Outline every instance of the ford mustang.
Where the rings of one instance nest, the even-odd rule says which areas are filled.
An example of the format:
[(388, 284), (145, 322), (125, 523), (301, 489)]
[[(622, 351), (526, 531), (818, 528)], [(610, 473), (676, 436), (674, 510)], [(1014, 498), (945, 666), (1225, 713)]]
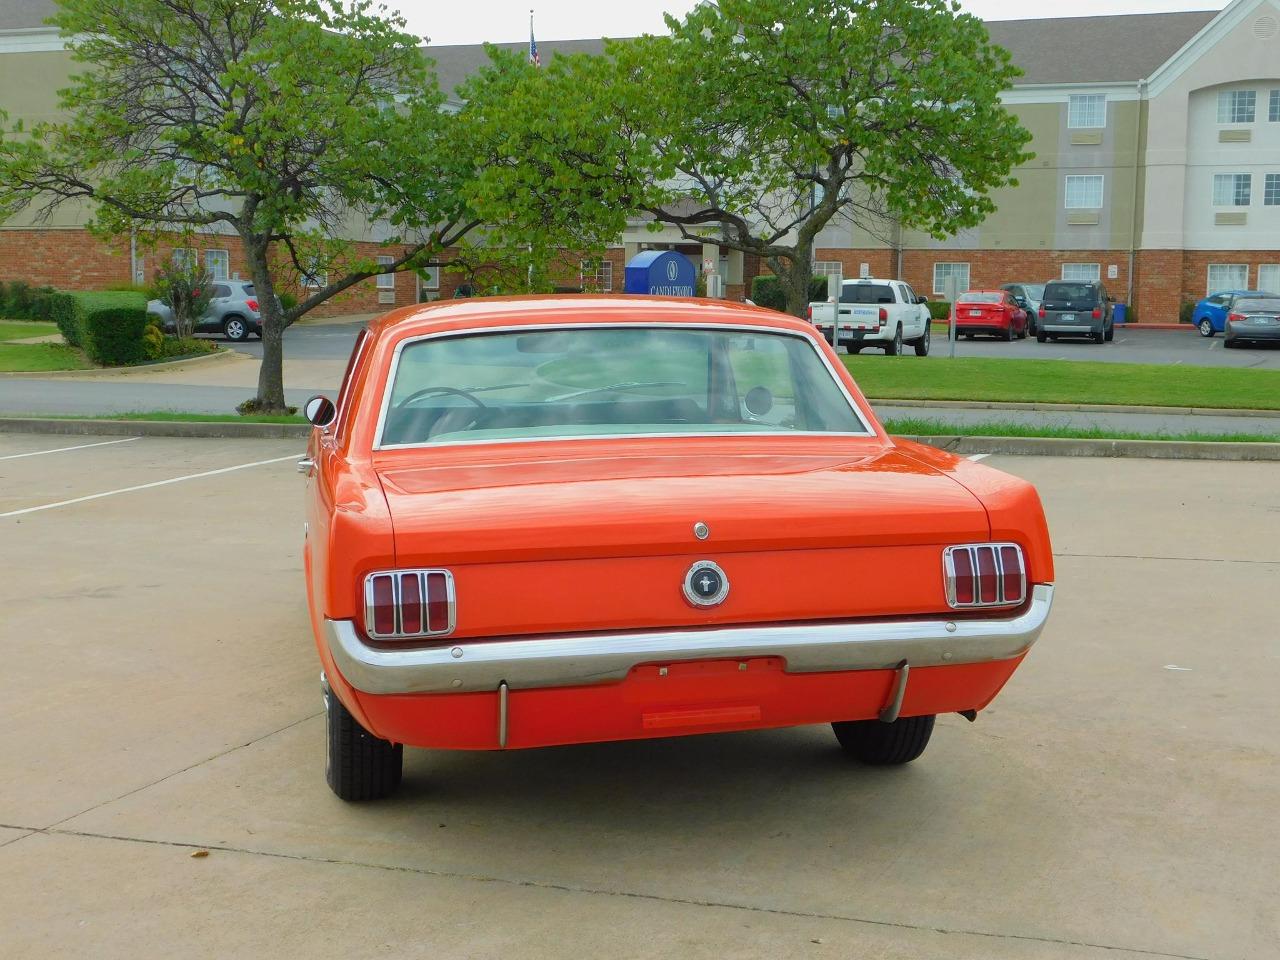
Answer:
[(1001, 690), (1042, 630), (1054, 596), (1052, 554), (1042, 508), (1032, 485), (981, 464), (886, 434), (845, 367), (811, 325), (771, 310), (722, 302), (641, 297), (559, 296), (443, 302), (388, 313), (360, 333), (337, 397), (314, 397), (305, 408), (314, 428), (299, 469), (307, 475), (306, 580), (327, 716), (327, 781), (347, 801), (387, 796), (401, 781), (403, 747), (494, 750), (830, 723), (842, 750), (864, 764), (906, 764), (924, 751), (939, 713), (975, 717)]

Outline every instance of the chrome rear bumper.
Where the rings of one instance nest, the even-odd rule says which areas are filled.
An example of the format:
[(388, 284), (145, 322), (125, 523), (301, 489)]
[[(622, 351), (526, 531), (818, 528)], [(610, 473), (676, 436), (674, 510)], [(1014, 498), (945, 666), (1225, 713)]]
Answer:
[(758, 657), (781, 657), (790, 673), (895, 669), (905, 662), (913, 668), (1006, 660), (1024, 653), (1036, 640), (1047, 619), (1053, 599), (1053, 585), (1035, 585), (1028, 608), (1012, 618), (764, 625), (508, 639), (466, 639), (429, 647), (400, 648), (368, 645), (359, 635), (352, 620), (325, 620), (326, 641), (342, 677), (358, 690), (374, 694), (398, 694), (494, 691), (504, 681), (510, 689), (573, 686), (621, 680), (639, 664)]

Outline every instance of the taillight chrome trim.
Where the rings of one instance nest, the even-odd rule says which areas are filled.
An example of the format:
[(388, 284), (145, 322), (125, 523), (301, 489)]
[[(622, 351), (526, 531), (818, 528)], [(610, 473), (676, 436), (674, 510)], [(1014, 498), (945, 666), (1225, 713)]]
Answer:
[[(363, 586), (365, 634), (373, 640), (396, 640), (449, 636), (456, 629), (456, 594), (454, 577), (448, 569), (431, 568), (427, 569), (402, 569), (374, 571), (366, 575)], [(377, 631), (375, 623), (374, 584), (378, 577), (390, 578), (393, 593), (394, 629), (391, 633)], [(403, 629), (402, 582), (404, 578), (416, 578), (421, 612), (420, 631), (408, 632)], [(442, 577), (444, 582), (446, 623), (443, 628), (432, 629), (430, 579), (434, 576)]]
[[(948, 604), (954, 609), (971, 609), (1021, 605), (1028, 595), (1028, 581), (1025, 558), (1020, 544), (1009, 542), (984, 542), (951, 546), (943, 550), (944, 585)], [(958, 551), (964, 551), (968, 558), (974, 579), (972, 601), (957, 600), (955, 555)], [(988, 553), (994, 563), (996, 584), (996, 600), (982, 601), (979, 573), (979, 552)], [(1016, 552), (1020, 590), (1016, 596), (1007, 596), (1006, 591), (1006, 574), (1004, 560), (1004, 551), (1010, 548)]]

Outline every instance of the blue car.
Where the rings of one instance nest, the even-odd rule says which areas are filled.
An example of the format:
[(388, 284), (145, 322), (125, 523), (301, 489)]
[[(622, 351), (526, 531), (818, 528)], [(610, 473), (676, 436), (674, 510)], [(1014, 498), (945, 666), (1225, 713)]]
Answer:
[(1248, 290), (1230, 290), (1212, 294), (1195, 304), (1191, 322), (1196, 325), (1201, 336), (1209, 338), (1225, 330), (1226, 316), (1230, 311), (1235, 300), (1242, 298), (1277, 298), (1276, 294), (1264, 291)]

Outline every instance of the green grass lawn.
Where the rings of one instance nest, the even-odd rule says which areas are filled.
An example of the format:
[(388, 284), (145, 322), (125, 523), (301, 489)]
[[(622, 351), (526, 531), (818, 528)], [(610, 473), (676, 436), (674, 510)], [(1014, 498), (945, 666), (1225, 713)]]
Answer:
[(64, 344), (24, 344), (0, 343), (0, 372), (37, 372), (86, 369), (92, 366), (81, 351)]
[(1083, 361), (1031, 360), (992, 358), (888, 358), (878, 355), (842, 357), (866, 396), (877, 399), (908, 399), (1103, 404), (1270, 409), (1280, 409), (1280, 371), (1174, 365), (1121, 364)]
[(53, 335), (59, 332), (55, 323), (47, 322), (0, 320), (0, 341), (5, 341)]
[(1150, 433), (1097, 428), (1062, 426), (1041, 426), (1003, 421), (993, 421), (976, 424), (957, 424), (924, 418), (892, 418), (882, 422), (887, 432), (901, 436), (971, 436), (1082, 439), (1147, 440), (1212, 442), (1280, 442), (1280, 435), (1257, 433), (1160, 432)]

